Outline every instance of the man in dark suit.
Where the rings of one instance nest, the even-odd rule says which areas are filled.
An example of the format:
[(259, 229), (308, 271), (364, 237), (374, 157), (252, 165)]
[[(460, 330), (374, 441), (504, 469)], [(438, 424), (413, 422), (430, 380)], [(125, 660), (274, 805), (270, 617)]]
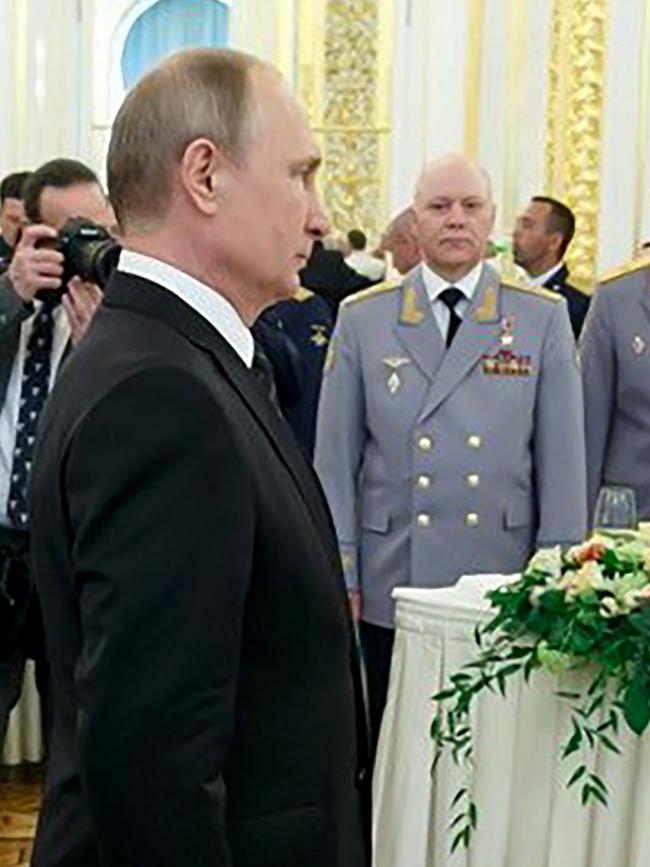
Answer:
[(589, 307), (590, 297), (569, 283), (569, 270), (563, 259), (575, 233), (575, 219), (573, 213), (564, 203), (547, 196), (535, 196), (517, 220), (513, 236), (513, 253), (515, 263), (525, 270), (532, 285), (545, 288), (558, 293), (566, 299), (574, 337), (578, 340)]
[(31, 173), (22, 171), (13, 173), (4, 177), (0, 184), (0, 270), (4, 270), (8, 265), (13, 253), (19, 233), (25, 221), (25, 215), (23, 201), (23, 189)]
[[(41, 695), (45, 735), (49, 724), (47, 669), (40, 618), (27, 568), (29, 541), (26, 495), (36, 427), (47, 396), (67, 351), (81, 340), (102, 297), (98, 287), (73, 276), (62, 296), (42, 300), (41, 291), (60, 287), (63, 254), (39, 245), (56, 242), (57, 230), (71, 217), (83, 217), (109, 225), (113, 218), (97, 178), (89, 168), (75, 160), (55, 159), (37, 168), (21, 189), (28, 221), (10, 261), (9, 268), (0, 278), (0, 576), (0, 750), (4, 741), (9, 714), (20, 695), (27, 657), (35, 658), (36, 680)], [(62, 304), (53, 303), (62, 297)]]
[(360, 773), (359, 722), (351, 626), (330, 518), (317, 482), (285, 423), (251, 371), (256, 359), (250, 325), (265, 306), (292, 295), (313, 241), (328, 229), (313, 184), (320, 158), (303, 114), (272, 67), (235, 51), (204, 49), (178, 53), (142, 79), (127, 97), (114, 122), (108, 156), (108, 188), (123, 235), (124, 253), (87, 337), (65, 367), (45, 414), (33, 474), (32, 525), (37, 583), (42, 599), (55, 691), (55, 722), (50, 766), (33, 862), (34, 867), (265, 867), (356, 867), (365, 863), (357, 782)]
[(342, 300), (360, 290), (369, 287), (376, 282), (358, 273), (346, 263), (343, 255), (340, 251), (325, 249), (321, 241), (317, 241), (306, 264), (300, 272), (300, 281), (302, 286), (321, 296), (331, 303), (335, 312)]

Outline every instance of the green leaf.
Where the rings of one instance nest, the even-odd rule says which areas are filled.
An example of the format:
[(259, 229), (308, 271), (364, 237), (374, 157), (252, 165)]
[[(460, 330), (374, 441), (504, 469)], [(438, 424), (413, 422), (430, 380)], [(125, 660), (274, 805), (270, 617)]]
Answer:
[(600, 739), (601, 744), (609, 750), (617, 754), (621, 755), (621, 749), (612, 741), (606, 736), (601, 734)]
[(563, 691), (558, 691), (556, 694), (558, 697), (569, 700), (574, 701), (581, 699), (581, 694), (573, 692)]
[(648, 684), (645, 678), (637, 677), (631, 683), (627, 689), (624, 697), (623, 706), (623, 711), (624, 717), (630, 729), (638, 735), (640, 735), (644, 732), (650, 721), (650, 694), (648, 688)]
[(476, 805), (472, 802), (470, 804), (468, 813), (470, 825), (473, 830), (477, 829), (477, 824), (478, 818)]
[(453, 854), (458, 847), (462, 844), (467, 848), (469, 841), (468, 828), (463, 828), (455, 837), (451, 847), (451, 854)]
[(578, 726), (574, 722), (574, 731), (564, 748), (562, 753), (562, 757), (565, 758), (577, 751), (580, 747), (582, 740), (582, 733)]
[(572, 787), (576, 782), (582, 778), (586, 772), (587, 769), (585, 765), (581, 765), (574, 773), (569, 780), (567, 784), (568, 788)]
[(451, 822), (449, 826), (449, 830), (452, 830), (461, 823), (465, 822), (467, 818), (464, 813), (459, 813)]

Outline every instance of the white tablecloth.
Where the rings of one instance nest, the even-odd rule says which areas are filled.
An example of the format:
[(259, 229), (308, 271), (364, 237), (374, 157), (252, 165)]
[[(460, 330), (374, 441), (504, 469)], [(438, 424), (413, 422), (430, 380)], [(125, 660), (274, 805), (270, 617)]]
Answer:
[(26, 664), (26, 668), (22, 694), (19, 702), (11, 713), (6, 739), (3, 748), (0, 752), (1, 764), (10, 765), (15, 765), (25, 762), (39, 762), (42, 758), (43, 750), (42, 746), (41, 729), (40, 703), (35, 681), (34, 663), (29, 659)]
[(465, 578), (462, 586), (437, 590), (398, 589), (395, 639), (388, 699), (382, 726), (374, 778), (374, 867), (650, 867), (650, 738), (637, 739), (625, 729), (621, 731), (622, 757), (605, 751), (598, 754), (598, 771), (610, 788), (610, 807), (581, 807), (579, 785), (567, 793), (565, 783), (580, 760), (559, 762), (559, 744), (564, 741), (570, 728), (569, 705), (555, 696), (556, 689), (569, 689), (572, 685), (536, 671), (529, 684), (510, 682), (507, 699), (490, 694), (480, 697), (473, 720), (475, 759), (470, 781), (479, 809), (479, 826), (469, 852), (460, 849), (450, 856), (450, 802), (465, 777), (448, 756), (443, 757), (433, 782), (430, 773), (433, 751), (428, 732), (434, 711), (430, 696), (447, 682), (447, 677), (475, 656), (474, 625), (488, 616), (480, 594), (474, 592)]

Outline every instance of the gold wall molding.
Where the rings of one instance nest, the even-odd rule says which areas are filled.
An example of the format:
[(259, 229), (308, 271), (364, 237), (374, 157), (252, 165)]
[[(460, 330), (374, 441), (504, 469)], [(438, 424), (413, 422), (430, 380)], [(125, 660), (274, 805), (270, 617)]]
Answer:
[(479, 140), (482, 64), (483, 57), (482, 53), (483, 33), (485, 17), (485, 7), (484, 0), (468, 0), (468, 20), (465, 86), (465, 153), (477, 159), (479, 148)]
[(554, 0), (551, 15), (551, 52), (548, 74), (547, 135), (545, 160), (546, 166), (546, 184), (549, 194), (565, 200), (576, 215), (576, 235), (570, 249), (568, 258), (573, 280), (585, 289), (593, 286), (598, 255), (598, 217), (600, 201), (600, 170), (609, 0)]
[(388, 177), (388, 138), (390, 131), (390, 28), (392, 3), (387, 0), (299, 0), (298, 54), (300, 58), (298, 68), (299, 90), (323, 152), (321, 182), (324, 204), (335, 231), (343, 232), (358, 226), (371, 235), (376, 235), (385, 223)]

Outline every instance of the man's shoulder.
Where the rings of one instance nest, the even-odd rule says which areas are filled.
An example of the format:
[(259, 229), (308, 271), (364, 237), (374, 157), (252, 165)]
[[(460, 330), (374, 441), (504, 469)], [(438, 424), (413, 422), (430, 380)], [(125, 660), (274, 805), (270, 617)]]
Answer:
[(600, 289), (608, 292), (622, 288), (630, 288), (635, 286), (644, 287), (650, 275), (650, 261), (645, 259), (635, 259), (619, 265), (607, 271), (599, 277), (598, 285)]
[(401, 289), (401, 284), (391, 281), (384, 281), (366, 289), (364, 289), (349, 296), (342, 301), (340, 306), (343, 308), (348, 308), (363, 304), (364, 310), (370, 301), (376, 302), (379, 299), (385, 299)]
[(546, 306), (549, 302), (556, 304), (563, 299), (559, 293), (544, 287), (528, 286), (509, 280), (502, 280), (501, 287), (508, 295), (513, 295), (516, 299), (522, 303), (537, 306)]

